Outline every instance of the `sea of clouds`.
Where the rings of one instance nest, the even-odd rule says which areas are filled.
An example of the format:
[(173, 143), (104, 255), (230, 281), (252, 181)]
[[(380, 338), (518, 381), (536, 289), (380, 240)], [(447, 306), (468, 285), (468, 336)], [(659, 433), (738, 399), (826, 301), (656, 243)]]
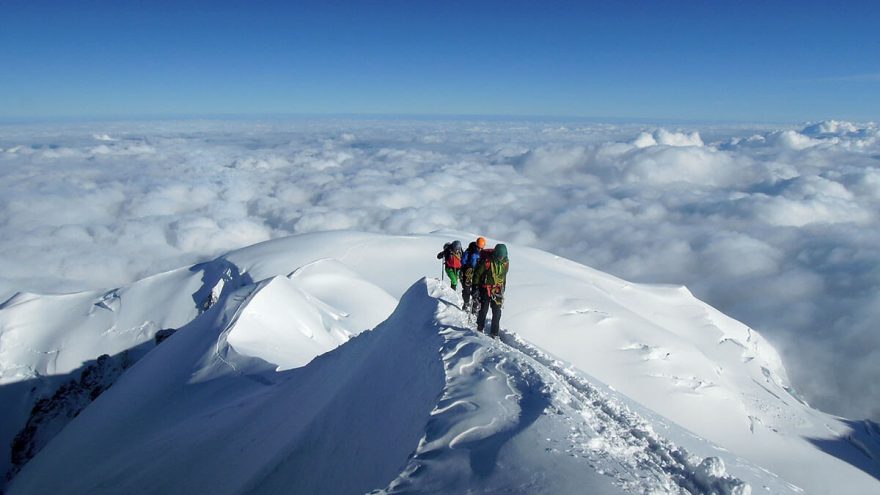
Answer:
[(880, 419), (880, 223), (880, 130), (876, 125), (829, 121), (807, 126), (663, 126), (578, 123), (357, 120), (326, 120), (276, 122), (208, 121), (0, 125), (0, 302), (17, 291), (58, 292), (118, 286), (145, 276), (214, 257), (224, 251), (284, 235), (331, 229), (352, 229), (391, 233), (417, 233), (449, 228), (532, 245), (634, 281), (685, 284), (699, 297), (761, 331), (781, 352), (795, 385), (814, 406), (842, 415)]

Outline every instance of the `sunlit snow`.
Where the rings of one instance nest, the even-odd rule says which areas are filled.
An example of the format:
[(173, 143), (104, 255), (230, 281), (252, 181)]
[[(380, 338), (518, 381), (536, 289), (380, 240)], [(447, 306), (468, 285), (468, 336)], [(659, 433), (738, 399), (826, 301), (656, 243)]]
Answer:
[[(157, 275), (114, 290), (58, 296), (18, 295), (0, 308), (3, 404), (3, 445), (9, 445), (28, 419), (33, 404), (50, 388), (80, 375), (100, 355), (149, 344), (161, 327), (178, 331), (132, 363), (120, 378), (35, 454), (8, 487), (8, 493), (287, 493), (501, 491), (524, 493), (871, 493), (879, 488), (880, 433), (875, 424), (840, 419), (806, 406), (794, 393), (778, 354), (759, 332), (716, 311), (680, 286), (635, 284), (536, 249), (510, 242), (511, 268), (500, 342), (474, 332), (458, 295), (439, 280), (435, 252), (446, 241), (476, 234), (455, 232), (399, 236), (341, 231), (288, 237), (251, 246), (201, 264)], [(84, 400), (73, 387), (43, 409), (63, 410)], [(68, 321), (76, 339), (59, 330)]]

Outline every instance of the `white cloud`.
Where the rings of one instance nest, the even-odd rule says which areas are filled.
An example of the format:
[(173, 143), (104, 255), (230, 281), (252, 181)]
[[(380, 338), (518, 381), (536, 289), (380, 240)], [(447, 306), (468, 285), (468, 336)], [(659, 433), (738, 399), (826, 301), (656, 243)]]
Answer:
[(819, 145), (821, 141), (809, 137), (792, 130), (785, 130), (770, 136), (770, 141), (784, 148), (795, 150), (802, 150)]
[(632, 144), (638, 148), (644, 148), (652, 146), (656, 146), (658, 144), (652, 133), (642, 132), (636, 137)]
[(862, 385), (880, 383), (880, 338), (875, 331), (880, 290), (880, 225), (876, 213), (880, 199), (880, 132), (876, 125), (828, 121), (799, 128), (710, 127), (672, 130), (634, 125), (509, 123), (356, 122), (321, 121), (304, 123), (197, 122), (6, 126), (0, 144), (0, 299), (15, 290), (64, 291), (120, 285), (145, 275), (201, 261), (230, 249), (287, 234), (332, 229), (354, 229), (402, 234), (452, 228), (533, 245), (635, 281), (685, 283), (700, 297), (758, 329), (780, 348), (793, 379), (815, 405), (840, 414), (880, 417), (880, 390)]
[(540, 147), (527, 151), (514, 162), (517, 169), (527, 175), (536, 176), (554, 175), (558, 176), (584, 166), (590, 158), (585, 147), (578, 146), (572, 147), (567, 146), (563, 147)]
[(778, 196), (762, 198), (753, 202), (750, 214), (757, 220), (776, 226), (788, 226), (799, 227), (816, 223), (842, 223), (865, 224), (871, 220), (871, 214), (859, 206), (846, 201), (835, 199), (792, 199)]
[(688, 134), (679, 132), (670, 132), (662, 128), (655, 133), (657, 143), (661, 145), (674, 146), (703, 146), (704, 144), (698, 132), (694, 131)]
[(156, 189), (148, 191), (141, 196), (132, 199), (127, 208), (132, 217), (177, 215), (201, 209), (219, 202), (217, 192), (210, 186), (198, 184), (182, 184), (178, 183), (164, 185)]
[(748, 277), (775, 277), (784, 255), (782, 251), (760, 240), (741, 233), (729, 231), (720, 231), (711, 236), (699, 249), (701, 257), (700, 264), (705, 270), (714, 272), (719, 277), (741, 278)]
[(830, 120), (820, 122), (806, 126), (800, 133), (809, 136), (822, 137), (835, 136), (844, 136), (848, 134), (857, 134), (860, 129), (856, 124), (843, 121)]
[(644, 131), (640, 133), (633, 141), (633, 145), (639, 148), (644, 148), (652, 146), (674, 146), (679, 147), (692, 146), (699, 147), (705, 145), (698, 131), (689, 133), (675, 132), (671, 132), (663, 128), (661, 128), (651, 133)]
[(740, 169), (728, 153), (701, 147), (651, 147), (620, 158), (624, 168), (624, 181), (634, 183), (668, 184), (682, 182), (707, 186), (715, 186), (737, 181), (741, 174), (747, 174), (748, 170)]

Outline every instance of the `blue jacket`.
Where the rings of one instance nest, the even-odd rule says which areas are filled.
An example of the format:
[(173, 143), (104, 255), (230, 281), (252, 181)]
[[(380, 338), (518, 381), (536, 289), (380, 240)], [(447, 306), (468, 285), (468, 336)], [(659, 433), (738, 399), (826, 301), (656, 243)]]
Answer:
[(478, 247), (476, 250), (469, 249), (465, 251), (462, 257), (462, 268), (467, 267), (476, 268), (480, 255), (480, 251)]

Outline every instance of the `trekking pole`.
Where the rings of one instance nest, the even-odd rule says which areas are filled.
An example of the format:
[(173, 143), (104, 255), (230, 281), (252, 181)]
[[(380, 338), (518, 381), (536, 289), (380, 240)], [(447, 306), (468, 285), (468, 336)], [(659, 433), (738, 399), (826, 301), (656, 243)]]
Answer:
[(444, 263), (441, 259), (441, 282), (445, 281), (445, 276)]

